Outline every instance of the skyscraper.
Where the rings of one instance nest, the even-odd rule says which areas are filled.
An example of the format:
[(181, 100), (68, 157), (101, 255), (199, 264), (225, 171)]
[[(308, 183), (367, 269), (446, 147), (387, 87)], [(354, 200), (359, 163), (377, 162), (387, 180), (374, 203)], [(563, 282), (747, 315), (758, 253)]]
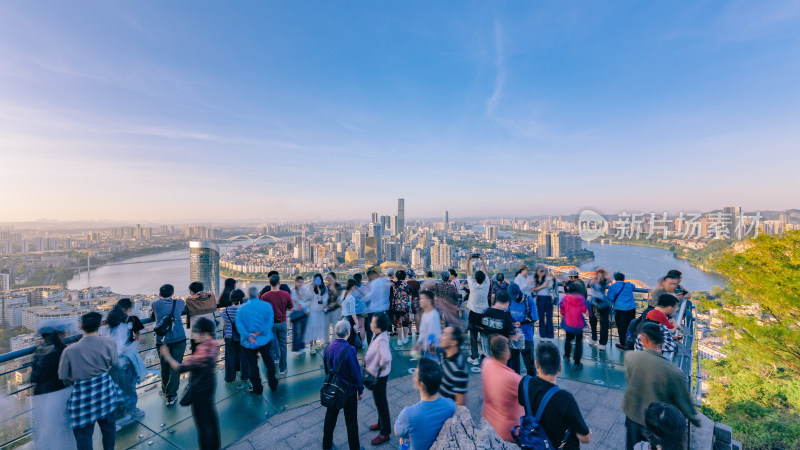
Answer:
[(545, 258), (552, 257), (552, 249), (551, 232), (539, 233), (536, 251), (537, 256), (541, 258)]
[(358, 258), (364, 258), (364, 252), (365, 246), (363, 233), (359, 230), (357, 230), (352, 233), (352, 238), (353, 244), (356, 250)]
[(219, 251), (218, 247), (215, 243), (206, 241), (190, 241), (190, 282), (198, 281), (203, 283), (205, 290), (213, 292), (217, 295), (219, 294)]
[(447, 244), (438, 244), (431, 247), (431, 268), (434, 270), (446, 270), (450, 268), (452, 264), (451, 250), (451, 246)]
[(447, 210), (445, 212), (444, 210), (443, 221), (443, 230), (446, 231), (449, 229), (449, 214)]
[(722, 208), (722, 219), (724, 221), (728, 239), (739, 239), (743, 237), (745, 230), (739, 228), (743, 226), (741, 222), (741, 207), (737, 206), (738, 207), (726, 207)]
[(491, 226), (486, 226), (485, 233), (485, 238), (488, 240), (497, 240), (498, 238), (498, 231), (497, 226), (489, 225)]
[(404, 198), (398, 199), (397, 216), (397, 227), (396, 234), (400, 234), (404, 232), (405, 223), (404, 216)]
[[(374, 244), (376, 253), (375, 259), (379, 262), (377, 264), (383, 263), (383, 242), (384, 228), (382, 224), (377, 222), (370, 224), (369, 232), (369, 237), (374, 237), (376, 240)], [(367, 253), (368, 252), (365, 248), (365, 258), (368, 258)], [(368, 240), (364, 247), (369, 247), (369, 242)]]
[(374, 223), (379, 222), (379, 217), (377, 212), (373, 212), (371, 216), (371, 222)]

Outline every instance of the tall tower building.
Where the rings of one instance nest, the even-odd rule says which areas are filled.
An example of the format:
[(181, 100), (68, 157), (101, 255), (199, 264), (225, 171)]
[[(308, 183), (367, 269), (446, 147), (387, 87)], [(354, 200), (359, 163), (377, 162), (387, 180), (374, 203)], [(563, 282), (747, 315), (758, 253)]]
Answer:
[(396, 234), (404, 233), (405, 222), (404, 217), (404, 198), (398, 199), (397, 216), (397, 227)]
[(365, 247), (364, 238), (364, 234), (359, 230), (357, 230), (352, 233), (352, 240), (357, 252), (358, 258), (364, 258), (364, 251)]
[[(376, 240), (374, 244), (376, 253), (376, 259), (379, 265), (383, 260), (383, 244), (384, 226), (380, 223), (375, 223), (370, 224), (369, 237), (374, 237)], [(369, 241), (368, 240), (364, 247), (369, 247)], [(367, 250), (365, 249), (365, 258), (367, 258)]]
[(545, 258), (552, 257), (552, 249), (551, 232), (539, 233), (536, 251), (537, 256), (541, 258)]
[(213, 292), (219, 296), (219, 251), (218, 247), (215, 243), (206, 241), (190, 241), (190, 282), (198, 281), (203, 283), (205, 290)]
[(741, 207), (737, 206), (738, 207), (726, 207), (722, 208), (722, 218), (726, 221), (727, 237), (729, 239), (738, 239), (743, 237), (745, 230), (740, 228), (744, 225), (741, 222)]
[(443, 230), (446, 232), (449, 228), (449, 213), (446, 209), (446, 211), (444, 211), (443, 220)]
[(371, 223), (374, 223), (379, 222), (379, 217), (377, 212), (373, 212), (371, 216)]

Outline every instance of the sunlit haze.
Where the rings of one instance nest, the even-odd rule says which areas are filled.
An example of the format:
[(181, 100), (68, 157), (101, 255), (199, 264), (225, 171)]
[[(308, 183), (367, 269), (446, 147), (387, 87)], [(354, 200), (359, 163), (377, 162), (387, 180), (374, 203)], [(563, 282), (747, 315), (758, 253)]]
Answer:
[(71, 220), (190, 221), (367, 219), (371, 211), (392, 211), (399, 197), (405, 198), (407, 217), (439, 217), (446, 208), (452, 217), (573, 214), (588, 206), (612, 214), (624, 209), (646, 211), (711, 210), (734, 203), (746, 210), (779, 210), (798, 207), (800, 151), (800, 2), (611, 2), (568, 4), (561, 2), (378, 2), (86, 2), (0, 2), (0, 190), (4, 195), (0, 222), (46, 219)]

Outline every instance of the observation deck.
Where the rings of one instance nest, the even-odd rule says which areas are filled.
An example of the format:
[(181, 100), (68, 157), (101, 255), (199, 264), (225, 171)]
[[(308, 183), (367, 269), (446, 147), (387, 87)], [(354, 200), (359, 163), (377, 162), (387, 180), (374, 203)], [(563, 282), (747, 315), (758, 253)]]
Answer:
[[(278, 377), (279, 385), (275, 393), (266, 388), (262, 396), (248, 393), (249, 382), (224, 383), (224, 351), (221, 351), (217, 372), (216, 406), (219, 415), (222, 445), (237, 448), (298, 448), (321, 443), (324, 412), (319, 405), (319, 390), (323, 381), (322, 353), (288, 356), (288, 374)], [(559, 377), (561, 386), (574, 394), (593, 433), (592, 443), (584, 448), (624, 448), (624, 415), (619, 408), (626, 385), (622, 353), (612, 345), (619, 340), (612, 322), (607, 352), (591, 346), (587, 329), (584, 338), (583, 368), (579, 370), (565, 364)], [(189, 408), (178, 406), (167, 407), (159, 391), (159, 361), (154, 347), (153, 322), (143, 318), (146, 328), (140, 352), (150, 373), (138, 387), (139, 397), (138, 405), (147, 415), (118, 431), (116, 448), (171, 449), (197, 449), (196, 429)], [(28, 381), (34, 347), (0, 355), (0, 376), (6, 388), (4, 409), (9, 411), (0, 421), (0, 449), (32, 448), (32, 389)], [(414, 341), (401, 346), (392, 338), (393, 363), (390, 378), (389, 398), (393, 421), (402, 407), (418, 402), (409, 377), (417, 363), (410, 354)], [(691, 301), (684, 301), (678, 314), (686, 336), (671, 360), (685, 373), (688, 388), (699, 402), (699, 360), (693, 356), (694, 310)], [(468, 405), (477, 424), (482, 398), (479, 368), (471, 366)], [(362, 444), (368, 446), (368, 427), (376, 418), (370, 394), (358, 407)], [(690, 448), (710, 448), (713, 425), (709, 420), (701, 429), (689, 428)], [(560, 320), (558, 308), (554, 308), (555, 344), (563, 349), (564, 335), (558, 327)], [(346, 438), (343, 423), (337, 427), (335, 444), (340, 446)], [(645, 306), (647, 290), (636, 288), (640, 311)], [(94, 435), (96, 447), (100, 445), (100, 433), (97, 429)], [(393, 436), (388, 448), (398, 444)], [(181, 393), (186, 383), (185, 375), (181, 381)], [(221, 338), (221, 324), (217, 336)]]

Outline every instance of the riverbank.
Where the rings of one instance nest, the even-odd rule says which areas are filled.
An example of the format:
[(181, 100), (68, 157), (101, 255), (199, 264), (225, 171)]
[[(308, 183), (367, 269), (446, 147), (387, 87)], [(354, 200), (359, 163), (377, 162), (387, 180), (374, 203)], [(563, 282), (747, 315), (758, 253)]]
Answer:
[(614, 240), (610, 241), (609, 245), (622, 245), (637, 246), (662, 249), (670, 251), (675, 258), (685, 260), (694, 267), (702, 271), (710, 274), (719, 275), (713, 268), (713, 260), (720, 256), (723, 252), (731, 248), (731, 243), (727, 241), (719, 240), (710, 241), (706, 246), (701, 249), (693, 249), (669, 242), (646, 240), (641, 239), (637, 240)]

